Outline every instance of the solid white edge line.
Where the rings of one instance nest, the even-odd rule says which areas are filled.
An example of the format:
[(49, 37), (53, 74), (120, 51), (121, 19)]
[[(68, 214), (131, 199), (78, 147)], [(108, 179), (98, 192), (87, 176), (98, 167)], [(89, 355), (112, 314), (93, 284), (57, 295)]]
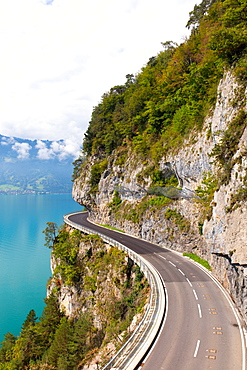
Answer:
[(193, 292), (196, 300), (198, 300), (198, 297), (195, 290), (193, 288)]
[(196, 348), (194, 354), (194, 358), (198, 356), (197, 355), (199, 348), (200, 344), (200, 340), (197, 340)]
[(200, 304), (198, 304), (199, 317), (202, 318), (202, 313)]

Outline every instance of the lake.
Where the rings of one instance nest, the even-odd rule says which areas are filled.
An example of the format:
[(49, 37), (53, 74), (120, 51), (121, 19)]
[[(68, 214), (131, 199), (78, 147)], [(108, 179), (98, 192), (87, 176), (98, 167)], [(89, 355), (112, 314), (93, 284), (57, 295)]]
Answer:
[(38, 317), (41, 315), (44, 305), (44, 299), (46, 296), (46, 286), (48, 278), (51, 276), (50, 263), (50, 249), (44, 246), (44, 234), (41, 232), (47, 227), (46, 222), (54, 222), (59, 226), (63, 224), (63, 214), (70, 212), (79, 211), (83, 208), (73, 200), (71, 194), (30, 194), (6, 195), (0, 194), (0, 299), (0, 342), (2, 341), (5, 334), (9, 332), (15, 335), (19, 335), (21, 327), (27, 315), (31, 309), (35, 310)]

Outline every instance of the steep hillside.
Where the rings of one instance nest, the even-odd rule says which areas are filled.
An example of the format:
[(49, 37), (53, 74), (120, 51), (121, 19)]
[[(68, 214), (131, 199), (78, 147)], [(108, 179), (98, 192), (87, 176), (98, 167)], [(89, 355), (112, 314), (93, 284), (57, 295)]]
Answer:
[(34, 309), (30, 311), (22, 327), (20, 335), (16, 338), (10, 333), (6, 334), (0, 349), (0, 369), (36, 370), (41, 369), (65, 369), (69, 370), (84, 369), (102, 367), (133, 332), (141, 318), (149, 296), (149, 287), (146, 279), (141, 271), (125, 253), (107, 244), (96, 235), (86, 235), (65, 225), (54, 238), (53, 231), (57, 229), (51, 222), (48, 227), (48, 244), (52, 249), (52, 264), (53, 274), (48, 284), (48, 295), (43, 313), (38, 321)]
[(94, 110), (84, 141), (84, 156), (75, 161), (73, 198), (88, 209), (91, 219), (102, 224), (109, 224), (156, 243), (183, 252), (193, 252), (208, 260), (214, 273), (229, 291), (246, 320), (247, 217), (246, 212), (247, 174), (246, 150), (247, 146), (246, 88), (247, 76), (247, 28), (246, 24), (247, 8), (246, 1), (203, 1), (190, 15), (188, 26), (192, 27), (191, 37), (178, 47), (171, 42), (164, 43), (165, 50), (151, 59), (137, 76), (128, 75), (125, 86), (116, 86), (103, 96), (101, 102)]

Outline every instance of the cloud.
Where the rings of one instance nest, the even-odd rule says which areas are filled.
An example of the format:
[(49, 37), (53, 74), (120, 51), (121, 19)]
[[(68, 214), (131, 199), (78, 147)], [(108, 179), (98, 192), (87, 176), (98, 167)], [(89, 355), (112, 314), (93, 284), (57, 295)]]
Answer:
[[(1, 58), (0, 81), (0, 134), (22, 138), (57, 141), (64, 138), (67, 142), (61, 153), (77, 152), (88, 125), (93, 107), (98, 104), (103, 94), (115, 85), (125, 83), (125, 76), (130, 73), (136, 74), (148, 60), (162, 49), (161, 42), (168, 40), (180, 42), (188, 32), (185, 28), (189, 12), (194, 8), (195, 0), (175, 0), (171, 2), (167, 0), (98, 0), (91, 1), (78, 0), (10, 0), (0, 2), (0, 40)], [(43, 154), (48, 156), (52, 153), (43, 148)]]
[(44, 160), (48, 160), (53, 158), (54, 156), (53, 150), (48, 148), (45, 142), (41, 141), (42, 140), (37, 140), (37, 144), (36, 144), (35, 148), (38, 149), (37, 156), (38, 159)]
[(2, 145), (6, 146), (9, 145), (13, 144), (15, 143), (15, 139), (12, 137), (2, 137), (1, 144)]
[(9, 157), (5, 157), (4, 160), (4, 162), (8, 163), (12, 163), (16, 162), (16, 159), (14, 158)]
[(43, 160), (48, 160), (56, 157), (57, 158), (61, 161), (72, 157), (76, 158), (79, 156), (80, 152), (80, 145), (75, 141), (71, 139), (66, 139), (62, 141), (55, 141), (51, 142), (49, 146), (45, 142), (41, 140), (37, 140), (37, 143), (35, 147), (38, 151), (37, 152), (37, 158)]
[(12, 149), (18, 153), (17, 159), (25, 159), (29, 158), (29, 152), (32, 147), (27, 143), (18, 143), (16, 142), (12, 147)]

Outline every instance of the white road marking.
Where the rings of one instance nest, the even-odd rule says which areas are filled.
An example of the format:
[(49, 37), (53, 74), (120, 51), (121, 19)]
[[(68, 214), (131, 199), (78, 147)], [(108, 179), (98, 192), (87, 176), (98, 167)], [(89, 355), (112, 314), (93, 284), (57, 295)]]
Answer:
[(180, 269), (177, 270), (181, 273), (181, 274), (185, 276), (184, 272)]
[(186, 278), (187, 281), (192, 288), (192, 284), (188, 278)]
[(200, 340), (197, 340), (196, 348), (194, 353), (194, 357), (197, 357), (197, 355), (199, 348), (200, 344)]
[(159, 257), (164, 259), (165, 261), (166, 259), (167, 258), (160, 255), (158, 255)]
[(202, 315), (201, 308), (200, 304), (198, 304), (199, 317), (202, 318)]
[(193, 288), (193, 292), (196, 300), (198, 300), (198, 297), (195, 290)]
[(169, 261), (169, 263), (175, 267), (177, 266), (173, 263), (174, 262)]

